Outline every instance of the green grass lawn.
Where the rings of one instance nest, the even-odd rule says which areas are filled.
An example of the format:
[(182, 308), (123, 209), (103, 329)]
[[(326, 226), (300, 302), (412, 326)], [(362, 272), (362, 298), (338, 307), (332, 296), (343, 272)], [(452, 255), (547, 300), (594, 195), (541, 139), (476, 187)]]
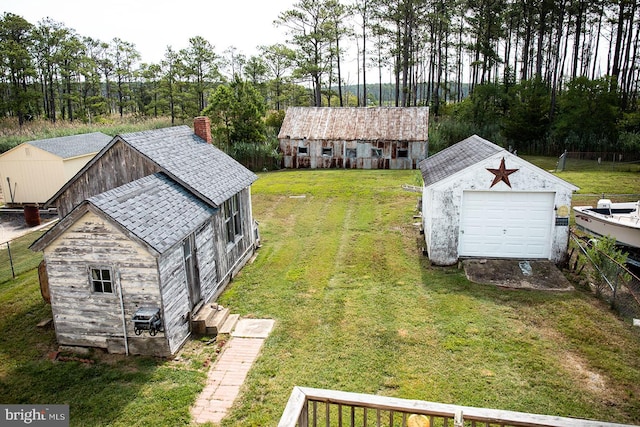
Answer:
[(640, 332), (619, 320), (592, 296), (578, 292), (563, 294), (504, 290), (469, 283), (458, 268), (431, 268), (418, 249), (418, 230), (413, 224), (418, 195), (401, 190), (401, 185), (412, 180), (412, 172), (392, 171), (291, 171), (264, 175), (254, 184), (254, 214), (261, 224), (263, 246), (255, 263), (247, 267), (223, 296), (222, 303), (245, 315), (276, 318), (277, 325), (247, 384), (243, 399), (224, 425), (275, 425), (293, 385), (326, 388), (476, 406), (626, 422), (640, 422)]
[[(275, 319), (277, 323), (224, 426), (276, 426), (293, 386), (299, 385), (475, 406), (640, 424), (640, 331), (618, 318), (602, 303), (586, 292), (552, 293), (533, 291), (510, 291), (470, 283), (460, 269), (431, 267), (419, 250), (418, 220), (414, 218), (419, 195), (401, 189), (402, 184), (415, 184), (416, 171), (291, 171), (262, 174), (252, 188), (254, 217), (260, 222), (262, 245), (255, 262), (243, 268), (219, 301), (241, 315)], [(215, 351), (201, 343), (190, 343), (178, 362), (139, 357), (89, 355), (95, 363), (51, 362), (46, 355), (56, 347), (53, 330), (36, 328), (37, 323), (52, 313), (40, 298), (36, 270), (0, 284), (0, 403), (70, 403), (72, 425), (190, 425), (189, 408), (204, 384), (206, 359), (215, 357)], [(599, 180), (584, 175), (583, 182)], [(637, 174), (631, 176), (639, 189)], [(586, 186), (583, 191), (596, 192)]]

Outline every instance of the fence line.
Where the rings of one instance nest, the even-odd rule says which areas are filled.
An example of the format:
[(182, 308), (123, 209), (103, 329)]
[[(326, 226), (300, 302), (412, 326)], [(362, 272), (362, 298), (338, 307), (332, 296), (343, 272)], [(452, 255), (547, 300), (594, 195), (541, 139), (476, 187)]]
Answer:
[[(616, 309), (621, 316), (629, 318), (640, 318), (640, 278), (626, 266), (621, 264), (612, 258), (606, 253), (597, 248), (593, 248), (591, 240), (585, 241), (581, 239), (572, 232), (571, 235), (573, 241), (588, 263), (594, 268), (598, 275), (602, 280), (601, 285), (594, 283), (596, 295), (604, 299), (609, 302), (612, 308)], [(602, 257), (606, 261), (606, 265), (599, 265), (590, 258), (588, 251), (589, 247), (595, 249)], [(574, 270), (578, 270), (578, 256), (573, 265)], [(579, 274), (581, 273), (586, 263), (580, 266)]]
[[(34, 233), (42, 232), (54, 225), (57, 219), (55, 219), (32, 229), (22, 235), (9, 240), (0, 244), (0, 283), (15, 279), (19, 275), (37, 267), (43, 257), (28, 248), (35, 239)], [(28, 237), (33, 235), (33, 239)]]
[(635, 171), (640, 170), (640, 156), (636, 153), (608, 152), (570, 152), (566, 151), (559, 156), (556, 166), (556, 172), (568, 170), (595, 170), (604, 168), (608, 168), (612, 170), (629, 171)]

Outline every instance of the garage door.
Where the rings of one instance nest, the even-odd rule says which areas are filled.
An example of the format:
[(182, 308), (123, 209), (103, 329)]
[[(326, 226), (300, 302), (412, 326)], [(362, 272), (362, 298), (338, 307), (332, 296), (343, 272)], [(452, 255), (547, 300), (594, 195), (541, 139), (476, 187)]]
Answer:
[(468, 191), (463, 194), (458, 256), (508, 258), (549, 258), (551, 245), (551, 234), (553, 219), (554, 193), (512, 192), (482, 192)]

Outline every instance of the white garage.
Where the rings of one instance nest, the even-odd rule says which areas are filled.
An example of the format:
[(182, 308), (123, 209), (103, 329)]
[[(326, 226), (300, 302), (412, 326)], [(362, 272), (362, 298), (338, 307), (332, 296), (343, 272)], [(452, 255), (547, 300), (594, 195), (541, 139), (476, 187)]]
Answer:
[(577, 187), (545, 171), (492, 143), (477, 136), (473, 136), (426, 159), (419, 164), (424, 181), (422, 207), (423, 226), (427, 252), (431, 261), (438, 265), (452, 265), (460, 258), (491, 258), (546, 259), (558, 262), (566, 257), (569, 235), (569, 216), (572, 194)]

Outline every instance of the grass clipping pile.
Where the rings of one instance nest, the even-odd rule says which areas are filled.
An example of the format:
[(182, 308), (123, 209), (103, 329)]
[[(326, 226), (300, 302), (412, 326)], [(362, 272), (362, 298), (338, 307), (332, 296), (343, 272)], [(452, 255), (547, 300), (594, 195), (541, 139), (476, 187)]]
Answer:
[(571, 291), (575, 289), (568, 280), (552, 262), (547, 261), (508, 260), (500, 259), (470, 259), (462, 262), (467, 278), (474, 283), (485, 284), (490, 284), (506, 288), (559, 291)]

